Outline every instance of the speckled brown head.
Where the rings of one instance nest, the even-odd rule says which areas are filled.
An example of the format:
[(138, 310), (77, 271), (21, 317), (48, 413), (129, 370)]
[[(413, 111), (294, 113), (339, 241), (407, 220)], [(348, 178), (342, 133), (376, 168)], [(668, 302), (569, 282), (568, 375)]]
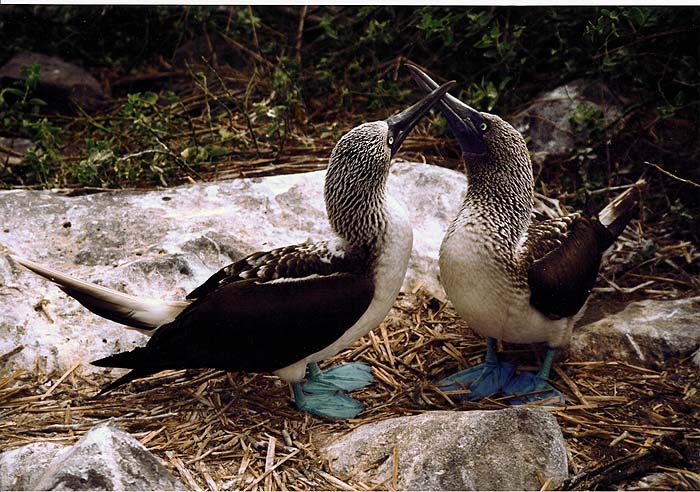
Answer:
[[(485, 175), (494, 178), (504, 172), (512, 178), (520, 178), (532, 183), (532, 168), (525, 140), (517, 130), (497, 115), (477, 111), (453, 96), (446, 94), (440, 102), (440, 109), (447, 120), (463, 152), (468, 176)], [(413, 78), (425, 91), (430, 91), (438, 85), (424, 72), (414, 65), (407, 64)]]
[[(532, 167), (527, 147), (521, 134), (508, 123), (498, 116), (477, 111), (451, 95), (446, 94), (439, 104), (440, 110), (447, 120), (463, 152), (468, 183), (465, 201), (482, 220), (490, 222), (507, 236), (509, 243), (516, 243), (529, 223), (532, 209), (534, 187)], [(436, 84), (430, 77), (417, 67), (407, 64), (413, 78), (424, 91), (430, 91)]]
[(390, 166), (390, 161), (406, 137), (420, 120), (440, 99), (455, 82), (451, 81), (433, 90), (414, 105), (384, 120), (365, 123), (354, 128), (344, 135), (338, 142), (331, 153), (324, 188), (324, 193), (330, 224), (336, 233), (351, 243), (366, 244), (376, 239), (382, 228), (384, 220), (383, 213), (384, 189)]

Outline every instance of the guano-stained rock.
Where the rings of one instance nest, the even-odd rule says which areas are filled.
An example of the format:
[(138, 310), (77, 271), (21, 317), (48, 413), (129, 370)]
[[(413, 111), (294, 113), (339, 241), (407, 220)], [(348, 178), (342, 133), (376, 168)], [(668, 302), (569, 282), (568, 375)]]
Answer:
[(32, 485), (58, 454), (67, 452), (68, 446), (50, 442), (35, 442), (24, 446), (0, 453), (0, 490), (30, 490), (35, 489)]
[(700, 296), (685, 299), (669, 300), (646, 300), (630, 303), (622, 311), (607, 315), (601, 319), (575, 329), (566, 354), (574, 360), (622, 360), (636, 364), (657, 368), (668, 358), (690, 356), (700, 345)]
[(25, 490), (186, 490), (184, 486), (170, 474), (163, 464), (140, 443), (113, 423), (108, 422), (94, 427), (72, 446), (68, 446), (46, 443), (36, 443), (3, 453), (0, 458), (0, 489)]
[(511, 408), (496, 411), (473, 411), (465, 412), (433, 411), (410, 417), (401, 417), (364, 425), (320, 449), (322, 456), (330, 461), (332, 469), (341, 478), (355, 478), (380, 489), (392, 486), (393, 457), (398, 455), (398, 490), (541, 490), (540, 478), (553, 478), (554, 485), (568, 478), (568, 469), (565, 442), (555, 418), (544, 409), (524, 408)]
[[(0, 311), (0, 356), (22, 345), (24, 349), (7, 361), (10, 366), (42, 370), (62, 373), (78, 361), (83, 361), (80, 371), (96, 370), (86, 362), (145, 344), (145, 336), (92, 314), (48, 282), (12, 263), (7, 254), (16, 254), (80, 278), (140, 296), (167, 299), (180, 299), (219, 269), (250, 252), (328, 237), (330, 231), (323, 201), (324, 171), (311, 173), (235, 180), (182, 186), (160, 191), (119, 191), (71, 197), (48, 191), (13, 190), (0, 192), (0, 215), (4, 218), (0, 234), (0, 295), (4, 304), (13, 308)], [(467, 181), (462, 173), (424, 164), (395, 164), (388, 181), (389, 193), (406, 204), (414, 227), (414, 249), (403, 290), (411, 291), (419, 285), (435, 296), (445, 297), (438, 280), (437, 255), (445, 230), (459, 208)]]

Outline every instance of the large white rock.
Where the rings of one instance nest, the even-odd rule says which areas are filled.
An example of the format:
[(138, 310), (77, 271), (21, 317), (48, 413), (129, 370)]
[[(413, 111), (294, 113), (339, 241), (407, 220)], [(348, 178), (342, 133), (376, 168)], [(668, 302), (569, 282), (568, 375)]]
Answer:
[(33, 490), (32, 485), (59, 453), (66, 450), (68, 446), (50, 442), (35, 442), (24, 446), (0, 453), (0, 490)]
[[(9, 359), (8, 365), (32, 369), (37, 363), (48, 371), (64, 371), (78, 361), (85, 362), (144, 344), (146, 340), (143, 335), (92, 314), (48, 282), (12, 263), (6, 254), (16, 254), (76, 276), (139, 296), (180, 299), (220, 268), (248, 253), (306, 241), (323, 239), (330, 234), (323, 199), (324, 171), (310, 173), (237, 180), (182, 186), (160, 191), (119, 191), (72, 197), (48, 191), (13, 190), (0, 192), (0, 296), (5, 309), (0, 310), (0, 356), (22, 345), (23, 350)], [(414, 225), (414, 249), (404, 289), (411, 290), (420, 285), (436, 296), (445, 296), (438, 280), (437, 254), (445, 230), (457, 212), (466, 186), (466, 180), (462, 173), (424, 164), (395, 164), (388, 182), (389, 192), (406, 205)], [(80, 370), (91, 370), (87, 363)]]
[(114, 424), (109, 422), (94, 427), (72, 446), (67, 446), (48, 443), (35, 443), (0, 454), (0, 489), (5, 490), (187, 490), (184, 486), (170, 474), (163, 464), (138, 441)]
[[(408, 417), (401, 417), (364, 425), (320, 449), (322, 457), (329, 460), (334, 472), (342, 478), (359, 480), (383, 489), (397, 485), (399, 490), (541, 490), (541, 479), (553, 478), (553, 486), (568, 478), (566, 446), (560, 428), (552, 415), (543, 409), (527, 408), (511, 408), (497, 411), (472, 411), (466, 412), (434, 411)], [(397, 484), (392, 484), (394, 466), (398, 467)], [(396, 455), (397, 465), (393, 464)]]
[(567, 356), (577, 360), (623, 360), (634, 363), (658, 368), (669, 358), (690, 356), (700, 345), (700, 297), (683, 299), (671, 300), (645, 300), (628, 304), (623, 310), (606, 316), (592, 323), (576, 328), (567, 351)]

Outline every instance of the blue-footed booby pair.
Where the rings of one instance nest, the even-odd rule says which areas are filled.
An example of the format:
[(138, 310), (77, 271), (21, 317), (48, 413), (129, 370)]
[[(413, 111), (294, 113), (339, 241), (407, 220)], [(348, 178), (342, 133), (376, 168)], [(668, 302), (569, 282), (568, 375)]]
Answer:
[[(639, 204), (642, 180), (616, 198), (594, 218), (578, 213), (539, 222), (532, 220), (534, 189), (532, 166), (526, 144), (521, 134), (498, 116), (477, 111), (447, 93), (439, 106), (460, 145), (466, 165), (467, 188), (461, 209), (447, 230), (440, 249), (439, 262), (441, 282), (456, 310), (473, 330), (488, 339), (485, 363), (460, 372), (440, 382), (440, 388), (450, 391), (469, 388), (468, 398), (476, 400), (498, 393), (515, 396), (508, 400), (515, 403), (556, 396), (563, 404), (563, 396), (547, 382), (556, 349), (567, 343), (594, 285), (604, 252), (622, 232)], [(548, 343), (548, 349), (540, 370), (535, 374), (524, 372), (514, 375), (515, 365), (499, 361), (496, 351), (496, 339), (514, 343)], [(407, 65), (414, 79), (422, 89), (429, 91), (438, 85), (416, 66)]]
[[(167, 369), (202, 368), (255, 372), (270, 371), (292, 384), (297, 408), (330, 418), (351, 418), (363, 407), (344, 393), (365, 386), (372, 381), (371, 371), (365, 364), (346, 364), (321, 372), (316, 363), (348, 347), (379, 324), (389, 311), (402, 285), (412, 247), (412, 229), (405, 209), (385, 192), (391, 159), (414, 126), (440, 99), (454, 82), (450, 82), (438, 88), (409, 108), (384, 120), (365, 123), (349, 131), (338, 141), (331, 154), (325, 180), (324, 193), (329, 222), (336, 236), (322, 242), (289, 246), (253, 254), (220, 270), (181, 301), (167, 302), (139, 298), (76, 279), (24, 259), (13, 257), (19, 264), (52, 281), (94, 313), (152, 335), (145, 346), (94, 361), (96, 366), (128, 368), (132, 370), (103, 389), (102, 394), (130, 381)], [(311, 374), (305, 385), (301, 385), (308, 365)]]

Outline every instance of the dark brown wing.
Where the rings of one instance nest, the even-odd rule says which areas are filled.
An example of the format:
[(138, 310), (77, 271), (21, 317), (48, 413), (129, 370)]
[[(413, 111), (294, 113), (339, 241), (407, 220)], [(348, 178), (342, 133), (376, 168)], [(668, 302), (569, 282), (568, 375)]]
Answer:
[(99, 366), (132, 368), (140, 376), (166, 369), (191, 368), (214, 368), (227, 370), (270, 371), (285, 367), (330, 345), (358, 320), (367, 309), (374, 295), (373, 281), (369, 276), (345, 273), (326, 276), (315, 276), (302, 279), (262, 283), (257, 280), (245, 280), (227, 284), (215, 290), (183, 312), (176, 320), (158, 329), (145, 347), (92, 362)]
[(201, 285), (187, 295), (187, 299), (199, 299), (227, 284), (247, 279), (258, 279), (262, 281), (268, 281), (282, 279), (296, 279), (306, 277), (310, 275), (330, 275), (334, 273), (347, 272), (357, 273), (366, 270), (370, 260), (368, 251), (358, 249), (354, 251), (348, 251), (341, 255), (335, 254), (329, 250), (327, 241), (318, 243), (306, 243), (283, 247), (264, 252), (257, 252), (221, 269)]
[(548, 317), (555, 319), (574, 315), (582, 308), (590, 294), (598, 273), (604, 249), (609, 235), (603, 226), (595, 219), (591, 219), (579, 214), (569, 216), (533, 224), (528, 231), (528, 238), (524, 245), (525, 257), (530, 264), (527, 270), (529, 287), (531, 292), (530, 301), (531, 305)]

